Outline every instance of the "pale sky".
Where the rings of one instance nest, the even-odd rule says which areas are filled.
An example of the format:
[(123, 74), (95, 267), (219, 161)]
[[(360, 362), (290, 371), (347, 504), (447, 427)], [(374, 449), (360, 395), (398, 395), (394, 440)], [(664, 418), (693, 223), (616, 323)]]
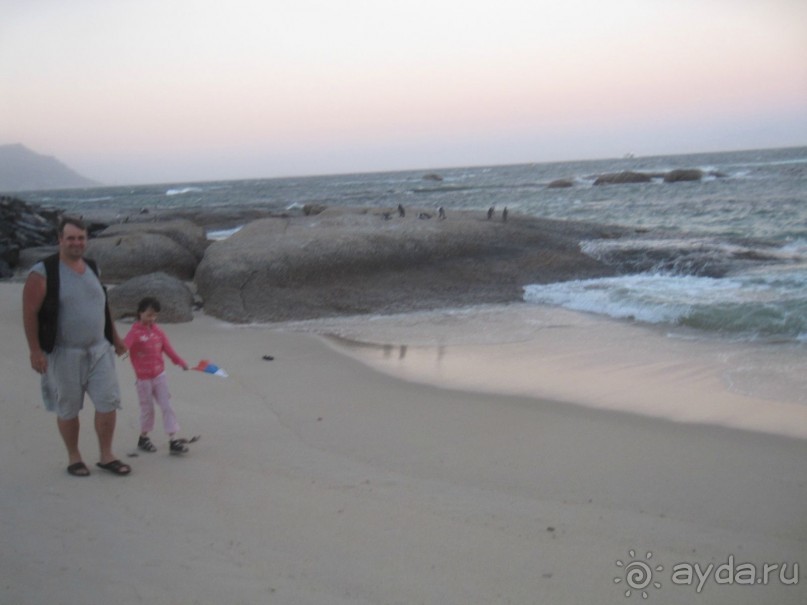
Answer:
[(772, 147), (807, 145), (807, 0), (797, 0), (0, 0), (0, 144), (21, 143), (38, 153), (55, 156), (85, 176), (110, 184), (152, 183), (537, 162)]

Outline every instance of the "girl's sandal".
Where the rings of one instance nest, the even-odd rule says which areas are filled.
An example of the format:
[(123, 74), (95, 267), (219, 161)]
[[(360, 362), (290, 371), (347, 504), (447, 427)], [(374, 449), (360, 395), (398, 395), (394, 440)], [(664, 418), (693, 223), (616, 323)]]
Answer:
[(156, 452), (157, 450), (156, 446), (153, 444), (148, 436), (140, 436), (138, 442), (138, 449), (147, 452)]
[(170, 441), (170, 453), (175, 454), (183, 454), (188, 452), (190, 450), (186, 444), (188, 440), (182, 439), (176, 439)]

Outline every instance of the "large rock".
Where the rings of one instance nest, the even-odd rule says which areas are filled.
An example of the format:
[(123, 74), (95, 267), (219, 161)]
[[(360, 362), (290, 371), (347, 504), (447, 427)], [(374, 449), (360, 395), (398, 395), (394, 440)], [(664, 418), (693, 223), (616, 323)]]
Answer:
[(101, 232), (97, 237), (118, 237), (135, 233), (146, 233), (165, 235), (188, 250), (200, 261), (203, 256), (206, 248), (209, 244), (204, 228), (189, 220), (181, 219), (174, 219), (158, 222), (142, 222), (122, 223), (111, 225)]
[(185, 281), (193, 279), (198, 259), (191, 251), (179, 244), (168, 236), (154, 233), (133, 232), (114, 237), (103, 237), (90, 240), (87, 246), (86, 256), (97, 261), (104, 281), (108, 283), (119, 283), (136, 276), (159, 272), (164, 272)]
[(229, 239), (211, 244), (198, 268), (195, 280), (207, 313), (234, 322), (268, 321), (375, 312), (393, 312), (427, 308), (513, 301), (521, 298), (523, 284), (606, 275), (611, 272), (605, 265), (581, 253), (578, 244), (584, 238), (603, 237), (602, 228), (585, 224), (514, 217), (507, 223), (487, 221), (481, 212), (452, 212), (449, 220), (418, 220), (418, 209), (411, 209), (404, 219), (388, 212), (348, 209), (328, 210), (316, 216), (253, 221)]
[(166, 323), (178, 323), (191, 321), (193, 317), (194, 296), (187, 284), (162, 272), (135, 277), (115, 287), (109, 289), (109, 305), (113, 318), (118, 319), (125, 317), (136, 317), (137, 305), (142, 298), (149, 296), (159, 299), (161, 307), (159, 321)]
[(191, 221), (184, 219), (176, 219), (158, 222), (137, 222), (117, 224), (108, 227), (88, 242), (87, 255), (98, 262), (106, 282), (118, 283), (136, 276), (159, 272), (164, 272), (182, 280), (191, 280), (209, 242), (204, 229)]

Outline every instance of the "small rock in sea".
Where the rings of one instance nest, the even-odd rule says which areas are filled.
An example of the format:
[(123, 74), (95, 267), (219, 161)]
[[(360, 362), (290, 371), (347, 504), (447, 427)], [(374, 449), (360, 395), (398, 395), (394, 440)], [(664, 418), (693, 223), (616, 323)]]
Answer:
[(675, 169), (665, 174), (663, 179), (665, 183), (670, 183), (690, 181), (698, 181), (702, 179), (704, 174), (700, 169)]
[(622, 171), (624, 172), (604, 174), (597, 177), (593, 184), (596, 186), (602, 185), (619, 184), (646, 183), (651, 182), (652, 178), (649, 174), (630, 171)]
[(547, 185), (547, 188), (568, 188), (573, 187), (574, 183), (571, 179), (558, 179), (551, 182)]

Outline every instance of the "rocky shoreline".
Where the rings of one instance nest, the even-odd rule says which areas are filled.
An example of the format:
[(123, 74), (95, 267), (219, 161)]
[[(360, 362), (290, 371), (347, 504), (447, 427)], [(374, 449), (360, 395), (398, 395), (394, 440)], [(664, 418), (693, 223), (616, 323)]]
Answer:
[(620, 236), (625, 231), (600, 225), (511, 216), (507, 222), (487, 220), (485, 212), (451, 212), (445, 220), (417, 218), (423, 213), (411, 208), (403, 217), (386, 209), (332, 208), (314, 216), (259, 220), (249, 224), (235, 235), (208, 248), (196, 271), (195, 281), (207, 313), (234, 322), (293, 320), (339, 315), (400, 312), (521, 300), (523, 285), (611, 275), (614, 269), (580, 252), (581, 240)]
[(0, 196), (0, 278), (9, 278), (13, 276), (16, 268), (20, 262), (20, 255), (23, 250), (35, 247), (54, 245), (57, 239), (57, 227), (60, 214), (58, 210), (34, 206), (14, 197)]
[[(402, 214), (395, 209), (345, 208), (308, 208), (299, 214), (255, 218), (254, 210), (228, 209), (224, 223), (221, 214), (194, 213), (193, 220), (173, 214), (135, 218), (124, 224), (96, 224), (86, 253), (98, 262), (106, 283), (112, 285), (110, 298), (116, 318), (128, 315), (143, 292), (169, 298), (166, 315), (186, 322), (191, 305), (203, 306), (207, 314), (236, 323), (281, 321), (370, 313), (385, 313), (519, 301), (523, 285), (614, 275), (615, 269), (582, 253), (580, 241), (619, 237), (634, 230), (595, 224), (510, 215), (509, 220), (490, 220), (483, 211), (453, 211), (442, 219), (412, 207)], [(5, 249), (16, 248), (5, 276), (21, 278), (25, 268), (52, 250), (56, 240), (55, 225), (61, 213), (3, 199)], [(207, 240), (205, 226), (212, 229), (244, 223), (239, 233), (220, 241)], [(26, 232), (22, 225), (37, 224), (42, 228), (33, 248), (10, 238)]]

